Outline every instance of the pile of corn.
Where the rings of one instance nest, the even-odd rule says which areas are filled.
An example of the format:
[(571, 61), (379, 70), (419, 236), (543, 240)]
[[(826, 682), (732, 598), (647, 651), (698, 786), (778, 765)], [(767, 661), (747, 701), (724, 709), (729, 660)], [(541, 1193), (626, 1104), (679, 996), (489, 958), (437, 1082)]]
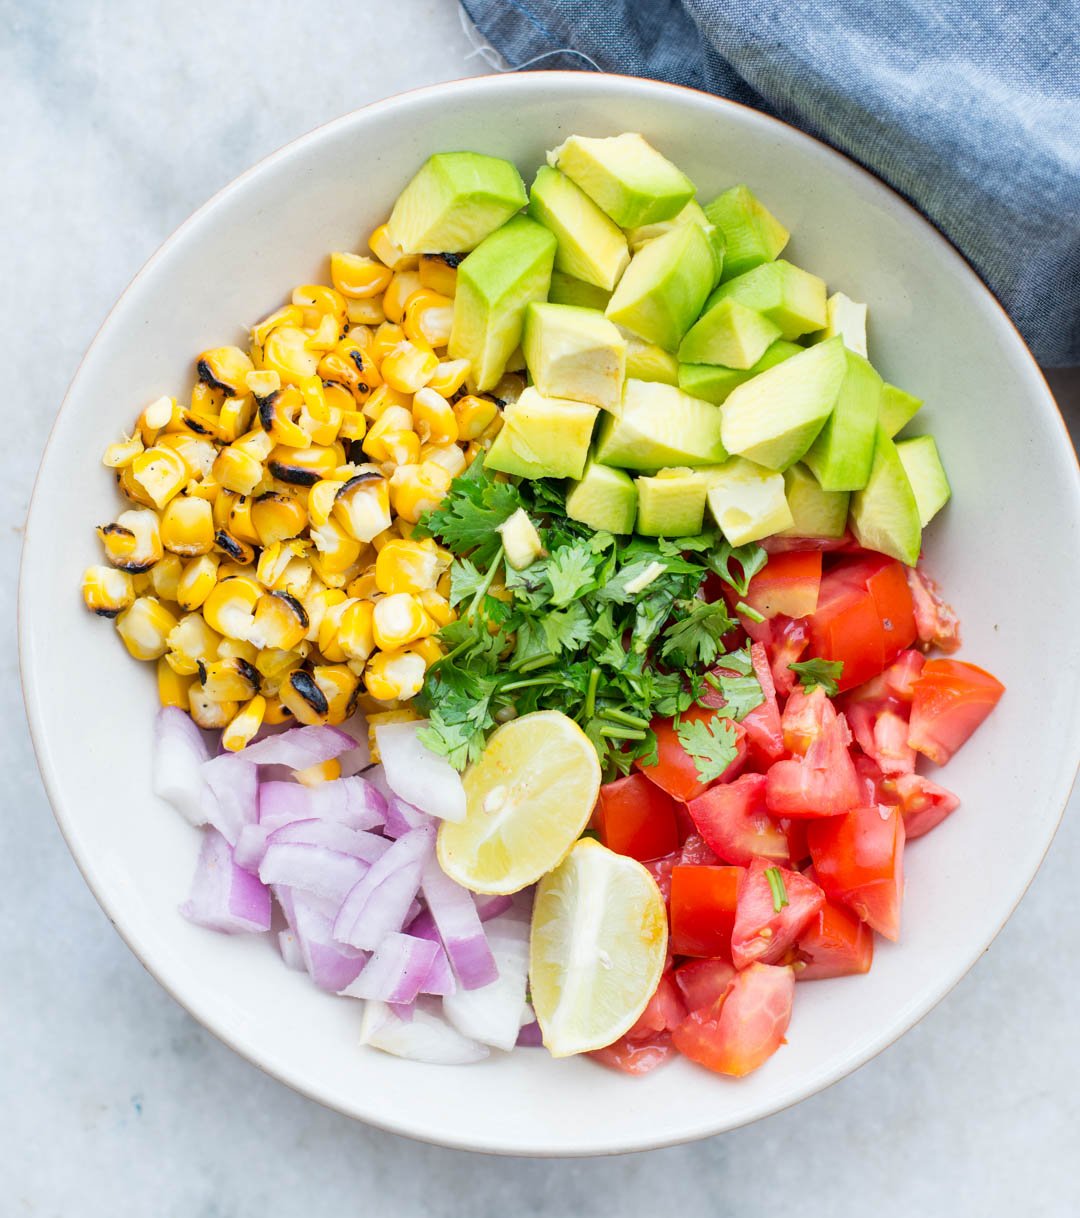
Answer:
[(241, 750), (264, 723), (341, 723), (359, 706), (369, 713), (389, 713), (416, 695), (442, 649), (433, 635), (456, 616), (448, 601), (450, 556), (429, 539), (412, 540), (414, 523), (443, 500), (452, 480), (489, 445), (501, 424), (498, 393), (513, 393), (513, 382), (484, 397), (467, 392), (469, 362), (447, 358), (458, 259), (452, 255), (408, 257), (390, 243), (383, 225), (369, 239), (375, 259), (351, 253), (331, 254), (330, 285), (300, 285), (288, 304), (252, 328), (249, 353), (231, 345), (202, 352), (189, 407), (165, 396), (143, 409), (131, 437), (110, 445), (103, 456), (130, 508), (98, 530), (108, 564), (87, 569), (82, 590), (88, 609), (114, 619), (117, 631), (133, 658), (156, 662), (160, 702), (188, 710), (199, 727), (222, 730), (225, 748)]

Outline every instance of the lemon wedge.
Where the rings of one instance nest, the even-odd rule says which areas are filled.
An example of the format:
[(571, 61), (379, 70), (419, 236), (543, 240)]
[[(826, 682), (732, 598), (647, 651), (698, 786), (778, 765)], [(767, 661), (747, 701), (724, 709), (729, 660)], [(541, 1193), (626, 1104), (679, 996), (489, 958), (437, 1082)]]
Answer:
[(641, 1015), (659, 983), (666, 957), (668, 928), (664, 900), (648, 871), (637, 861), (615, 853), (591, 839), (579, 840), (558, 868), (540, 880), (534, 904), (530, 950), (530, 980), (532, 1001), (547, 1049), (557, 1058), (605, 1047), (629, 1030)]
[(511, 894), (533, 883), (560, 863), (585, 828), (598, 796), (601, 771), (596, 749), (572, 719), (557, 711), (537, 711), (507, 723), (492, 734), (480, 759), (465, 773), (466, 815), (462, 821), (441, 823), (437, 840), (438, 860), (444, 872), (475, 893)]

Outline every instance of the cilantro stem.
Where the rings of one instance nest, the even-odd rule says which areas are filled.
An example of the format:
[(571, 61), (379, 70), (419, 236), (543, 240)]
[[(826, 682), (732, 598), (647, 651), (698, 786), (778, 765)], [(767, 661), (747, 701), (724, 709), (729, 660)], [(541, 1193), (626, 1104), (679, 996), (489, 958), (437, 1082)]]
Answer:
[(614, 739), (641, 741), (646, 739), (647, 734), (645, 730), (618, 726), (613, 724), (601, 723), (598, 729), (599, 734), (604, 737)]
[(640, 716), (635, 715), (613, 708), (602, 708), (599, 713), (601, 718), (629, 727), (641, 729), (648, 728), (650, 721)]
[(546, 653), (533, 657), (511, 669), (525, 673), (529, 673), (548, 666), (556, 662), (556, 657), (551, 653)]
[(490, 566), (469, 607), (466, 618), (471, 621), (483, 599), (487, 594), (502, 562), (504, 554), (504, 546), (500, 544), (491, 562)]
[(585, 702), (584, 715), (585, 719), (591, 719), (595, 712), (595, 700), (601, 674), (599, 667), (593, 667), (590, 673)]
[(722, 693), (722, 686), (719, 677), (714, 673), (710, 671), (703, 674), (704, 681), (717, 691)]
[(498, 693), (510, 692), (531, 687), (549, 685), (553, 683), (551, 677), (537, 677), (514, 681), (498, 686)]
[(778, 867), (770, 867), (765, 870), (764, 875), (768, 882), (772, 896), (774, 912), (778, 913), (789, 903), (783, 878)]
[(468, 650), (474, 646), (474, 639), (466, 639), (449, 652), (435, 660), (430, 667), (434, 668), (440, 665), (449, 663), (453, 660), (460, 654)]
[(737, 612), (741, 613), (750, 620), (757, 623), (762, 623), (765, 619), (761, 613), (750, 606), (744, 601), (740, 600), (735, 607)]

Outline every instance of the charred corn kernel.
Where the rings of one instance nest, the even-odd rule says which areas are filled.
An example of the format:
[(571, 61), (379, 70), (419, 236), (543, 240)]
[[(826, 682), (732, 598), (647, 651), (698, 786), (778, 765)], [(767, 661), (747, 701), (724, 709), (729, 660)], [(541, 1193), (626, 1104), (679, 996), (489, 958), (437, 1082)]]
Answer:
[(392, 650), (434, 633), (435, 623), (422, 607), (417, 598), (406, 593), (396, 593), (384, 597), (375, 603), (373, 612), (372, 625), (375, 645), (382, 650)]
[(426, 590), (434, 590), (439, 574), (437, 550), (433, 543), (428, 547), (422, 542), (406, 541), (402, 539), (391, 539), (379, 550), (375, 565), (375, 580), (378, 590), (388, 596), (397, 593), (420, 593)]
[(469, 394), (463, 397), (453, 404), (452, 409), (458, 424), (459, 439), (469, 441), (477, 439), (487, 428), (498, 414), (498, 406), (492, 399)]
[(341, 765), (339, 760), (334, 759), (317, 764), (293, 772), (293, 776), (301, 784), (310, 787), (317, 786), (325, 782), (333, 781), (341, 777)]
[(296, 287), (292, 294), (292, 303), (300, 307), (303, 311), (302, 325), (307, 328), (317, 328), (323, 317), (330, 316), (334, 321), (339, 332), (344, 326), (346, 321), (346, 298), (336, 287), (319, 284), (308, 284)]
[(220, 487), (212, 477), (208, 477), (201, 480), (193, 480), (188, 483), (184, 490), (183, 494), (189, 497), (205, 499), (212, 506), (221, 491)]
[(190, 407), (190, 413), (199, 420), (216, 417), (227, 395), (225, 392), (199, 379), (192, 388)]
[(230, 397), (224, 401), (216, 421), (220, 439), (227, 443), (235, 441), (249, 429), (254, 419), (256, 406), (254, 399), (250, 394), (242, 397)]
[[(338, 385), (348, 390), (357, 404), (363, 404), (383, 379), (378, 368), (378, 356), (375, 350), (374, 341), (366, 330), (350, 332), (322, 357), (317, 368), (317, 375), (322, 381)], [(358, 333), (365, 336), (362, 340), (358, 337)]]
[(217, 528), (225, 528), (229, 524), (230, 514), (234, 505), (239, 501), (240, 496), (235, 492), (221, 489), (212, 504), (212, 516), (216, 532)]
[(260, 401), (279, 391), (281, 387), (281, 379), (277, 372), (270, 370), (256, 370), (248, 373), (245, 378), (246, 389)]
[(193, 559), (186, 564), (178, 581), (175, 599), (182, 609), (192, 611), (202, 606), (218, 583), (220, 561), (217, 554), (209, 553)]
[(384, 437), (412, 429), (413, 415), (403, 406), (391, 405), (386, 407), (368, 431), (361, 446), (364, 453), (376, 461), (384, 461), (390, 458), (390, 452)]
[(403, 393), (415, 393), (427, 384), (438, 365), (437, 357), (414, 342), (406, 340), (398, 344), (388, 352), (381, 362), (380, 371), (385, 383)]
[(155, 443), (158, 435), (172, 422), (177, 408), (176, 400), (170, 396), (162, 396), (145, 407), (136, 421), (136, 431), (144, 446), (149, 447)]
[(196, 725), (205, 730), (224, 729), (239, 711), (239, 702), (217, 702), (207, 697), (201, 687), (194, 682), (189, 690), (189, 712)]
[(440, 629), (457, 619), (457, 614), (450, 604), (449, 600), (433, 588), (421, 590), (418, 595), (420, 602), (426, 612)]
[(220, 553), (225, 555), (234, 562), (242, 566), (247, 566), (254, 562), (255, 555), (252, 545), (239, 539), (226, 530), (220, 529), (216, 532), (214, 541), (215, 549)]
[(325, 587), (310, 592), (301, 602), (308, 616), (309, 624), (305, 639), (311, 643), (317, 643), (326, 614), (330, 608), (342, 603), (348, 598), (342, 590)]
[[(326, 407), (324, 402), (318, 413), (305, 404), (301, 411), (300, 424), (311, 438), (313, 443), (324, 446), (333, 444), (337, 440), (341, 427), (342, 413), (335, 408)], [(321, 398), (321, 384), (318, 391)]]
[(406, 649), (422, 658), (425, 664), (425, 668), (429, 667), (446, 654), (445, 649), (435, 637), (427, 637), (410, 643)]
[(260, 348), (264, 347), (271, 333), (282, 326), (298, 327), (302, 325), (304, 313), (301, 306), (290, 304), (279, 309), (269, 315), (251, 329), (251, 336), (254, 343)]
[(227, 579), (240, 577), (251, 578), (251, 571), (240, 564), (228, 560), (224, 560), (220, 562), (218, 570), (218, 583)]
[(255, 429), (247, 431), (236, 440), (230, 446), (233, 451), (240, 452), (254, 458), (261, 463), (266, 461), (276, 444), (275, 438), (262, 428), (260, 418), (259, 425)]
[(217, 654), (218, 659), (223, 659), (239, 658), (245, 660), (248, 664), (255, 665), (260, 650), (253, 644), (247, 641), (224, 638), (218, 643)]
[(189, 707), (189, 692), (195, 680), (191, 675), (182, 675), (174, 671), (163, 655), (156, 663), (157, 685), (160, 704), (164, 707), (176, 707), (186, 712)]
[(177, 618), (154, 597), (139, 596), (116, 619), (116, 629), (130, 654), (137, 660), (155, 660), (164, 654), (168, 648), (167, 639), (171, 631), (177, 624)]
[(179, 581), (183, 571), (183, 563), (180, 557), (171, 553), (165, 555), (150, 569), (149, 576), (151, 586), (154, 594), (159, 600), (177, 602)]
[(177, 452), (186, 467), (189, 479), (201, 480), (209, 474), (215, 459), (217, 450), (213, 442), (186, 431), (180, 431), (160, 436), (157, 447), (170, 448)]
[(456, 253), (421, 254), (419, 261), (419, 279), (422, 286), (444, 296), (453, 297), (456, 291), (457, 268), (464, 256)]
[(338, 491), (345, 485), (344, 481), (332, 480), (317, 481), (311, 488), (308, 500), (308, 512), (311, 523), (317, 527), (326, 523), (332, 511), (335, 497)]
[(245, 575), (222, 580), (210, 592), (202, 606), (203, 616), (212, 629), (227, 637), (239, 639), (248, 639), (254, 623), (254, 611), (263, 591), (257, 581)]
[(434, 348), (445, 347), (448, 343), (453, 319), (454, 301), (449, 297), (421, 287), (410, 296), (405, 306), (403, 328), (408, 339)]
[(109, 468), (120, 469), (127, 467), (138, 454), (143, 451), (144, 445), (141, 436), (137, 434), (131, 438), (111, 444), (105, 450), (102, 460), (104, 465)]
[(358, 410), (341, 411), (341, 421), (338, 434), (340, 439), (350, 441), (359, 441), (363, 439), (367, 430), (367, 420), (364, 414)]
[(311, 438), (298, 421), (304, 405), (302, 396), (296, 386), (288, 386), (259, 401), (259, 419), (264, 432), (277, 444), (303, 450), (310, 446)]
[(395, 512), (406, 520), (415, 523), (425, 512), (433, 510), (439, 506), (448, 492), (452, 480), (450, 474), (440, 465), (430, 461), (420, 464), (399, 466), (390, 479), (390, 498)]
[(303, 669), (298, 669), (289, 673), (282, 682), (278, 695), (282, 703), (302, 725), (312, 725), (325, 723), (329, 708), (328, 700), (309, 672)]
[(285, 650), (277, 648), (269, 648), (260, 650), (254, 663), (264, 681), (279, 684), (284, 676), (302, 665), (305, 657), (300, 650)]
[(152, 593), (152, 580), (149, 572), (141, 572), (132, 575), (132, 582), (136, 597)]
[(466, 359), (440, 361), (426, 387), (448, 398), (457, 392), (463, 386), (471, 368), (471, 362)]
[(376, 598), (381, 594), (378, 588), (373, 563), (347, 584), (346, 591), (349, 597), (365, 600)]
[[(360, 691), (360, 677), (344, 663), (335, 665), (314, 665), (311, 671), (314, 681), (327, 700), (326, 722), (332, 725), (343, 723), (352, 713), (355, 708), (355, 700)], [(341, 776), (339, 767), (337, 776)]]
[(233, 718), (223, 731), (221, 739), (224, 749), (235, 752), (243, 749), (257, 733), (263, 722), (266, 710), (266, 699), (261, 695), (256, 695), (249, 700)]
[(457, 419), (453, 409), (445, 397), (429, 388), (421, 388), (414, 396), (412, 414), (414, 427), (422, 442), (447, 443), (455, 443), (459, 437), (459, 431)]
[(421, 289), (419, 274), (414, 270), (400, 270), (395, 272), (392, 280), (383, 295), (383, 309), (388, 319), (395, 324), (401, 323), (404, 317), (406, 303), (413, 294)]
[(196, 438), (219, 443), (227, 443), (230, 438), (226, 430), (220, 424), (218, 414), (198, 414), (187, 411), (180, 411), (175, 429), (168, 431), (165, 435), (189, 435)]
[(210, 626), (200, 612), (192, 612), (184, 615), (168, 634), (167, 641), (168, 652), (165, 658), (174, 671), (181, 675), (189, 676), (197, 673), (199, 664), (213, 661), (217, 656), (222, 640), (221, 635)]
[(294, 496), (273, 492), (269, 492), (258, 497), (251, 505), (251, 522), (260, 545), (265, 546), (299, 536), (307, 525), (308, 513)]
[(357, 411), (358, 406), (350, 390), (344, 385), (338, 382), (325, 380), (322, 383), (322, 391), (327, 406), (338, 409), (343, 415)]
[(336, 493), (331, 521), (336, 520), (350, 537), (366, 544), (392, 524), (387, 480), (378, 474), (366, 471), (349, 480)]
[(360, 299), (348, 299), (347, 314), (350, 325), (363, 325), (376, 326), (386, 321), (382, 296)]
[(248, 632), (247, 638), (259, 649), (273, 649), (285, 652), (293, 651), (302, 643), (309, 626), (309, 619), (301, 602), (292, 594), (282, 591), (273, 591), (261, 595), (255, 607), (253, 623)]
[(464, 450), (455, 443), (430, 443), (421, 446), (419, 457), (421, 463), (431, 462), (440, 466), (446, 470), (453, 479), (466, 469), (467, 464)]
[(247, 391), (246, 378), (248, 373), (254, 371), (252, 362), (248, 355), (236, 346), (224, 346), (205, 351), (197, 358), (197, 373), (200, 381), (229, 395), (242, 395)]
[(130, 465), (116, 472), (116, 483), (123, 496), (132, 503), (151, 508), (155, 506), (147, 493), (132, 477), (132, 471)]
[(336, 627), (335, 640), (338, 648), (346, 660), (365, 661), (374, 649), (373, 618), (374, 607), (371, 601), (351, 600), (344, 602), (340, 612), (335, 615)]
[(347, 298), (368, 298), (381, 295), (389, 285), (393, 277), (393, 271), (387, 266), (359, 254), (344, 252), (333, 252), (330, 256), (330, 269), (331, 279), (337, 291)]
[(289, 722), (292, 718), (291, 712), (282, 704), (278, 696), (266, 696), (265, 701), (265, 708), (263, 719), (263, 724), (276, 726)]
[(412, 651), (403, 648), (389, 651), (377, 651), (369, 660), (364, 670), (363, 680), (368, 694), (379, 702), (389, 702), (409, 699), (415, 696), (423, 686), (426, 669), (424, 658)]
[(388, 321), (378, 326), (373, 335), (371, 344), (370, 353), (375, 360), (380, 365), (387, 354), (402, 342), (407, 341), (402, 326)]
[(319, 363), (319, 355), (306, 347), (308, 335), (299, 326), (286, 324), (273, 329), (267, 336), (262, 348), (262, 367), (266, 370), (276, 371), (284, 384), (294, 384), (304, 378), (315, 374)]
[(199, 678), (205, 695), (215, 701), (247, 701), (259, 691), (259, 674), (251, 663), (239, 656), (199, 663)]
[(342, 619), (352, 604), (350, 600), (343, 600), (327, 605), (321, 619), (317, 636), (317, 647), (322, 656), (331, 663), (342, 663), (348, 658), (341, 647), (338, 638)]
[[(260, 541), (259, 536), (254, 527), (251, 514), (254, 500), (250, 497), (242, 495), (233, 495), (229, 503), (228, 516), (224, 531), (231, 537), (250, 546), (258, 545)], [(243, 563), (244, 559), (228, 550), (234, 560)]]
[(124, 472), (130, 473), (131, 477), (143, 490), (159, 510), (181, 491), (189, 479), (187, 465), (175, 450), (155, 445), (136, 456)]
[(365, 715), (367, 726), (370, 757), (372, 763), (377, 764), (382, 760), (377, 746), (376, 727), (393, 723), (413, 722), (418, 720), (422, 717), (415, 711), (407, 708), (390, 711), (380, 711)]
[(209, 553), (213, 547), (215, 532), (212, 506), (207, 500), (182, 496), (172, 500), (166, 507), (161, 519), (160, 532), (162, 546), (173, 554), (188, 557)]
[(279, 444), (268, 458), (268, 467), (273, 476), (283, 482), (298, 486), (311, 487), (322, 478), (328, 477), (342, 462), (343, 455), (338, 446), (312, 446), (300, 449)]
[(366, 417), (373, 422), (378, 421), (386, 410), (392, 406), (399, 407), (411, 413), (412, 397), (391, 388), (384, 384), (378, 387), (363, 406), (363, 412)]
[(369, 247), (378, 259), (388, 267), (395, 271), (414, 269), (418, 266), (419, 256), (404, 253), (400, 246), (390, 240), (387, 227), (384, 223), (374, 230), (369, 239)]
[(261, 551), (256, 570), (256, 577), (267, 589), (287, 591), (294, 595), (304, 595), (311, 581), (311, 570), (307, 561), (310, 545), (309, 541), (296, 538), (288, 540), (272, 542)]
[(361, 551), (361, 542), (350, 534), (343, 523), (340, 513), (335, 513), (324, 525), (311, 527), (310, 537), (317, 551), (317, 556), (323, 569), (334, 574), (341, 574), (359, 558)]
[(112, 618), (132, 606), (136, 595), (132, 576), (125, 571), (103, 565), (92, 565), (84, 572), (82, 584), (83, 599), (88, 609), (100, 616)]
[(106, 558), (112, 566), (132, 574), (148, 571), (163, 555), (159, 517), (152, 509), (136, 509), (121, 513), (115, 522), (98, 528), (96, 532), (104, 547)]

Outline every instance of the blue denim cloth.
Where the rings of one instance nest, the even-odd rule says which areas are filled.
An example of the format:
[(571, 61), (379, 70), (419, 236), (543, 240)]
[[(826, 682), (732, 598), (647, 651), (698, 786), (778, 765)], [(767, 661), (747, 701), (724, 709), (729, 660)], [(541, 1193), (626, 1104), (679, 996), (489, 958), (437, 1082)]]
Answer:
[(545, 56), (532, 67), (588, 69), (587, 55), (601, 70), (662, 79), (714, 92), (771, 113), (825, 140), (867, 167), (914, 203), (962, 252), (1007, 309), (1039, 361), (1049, 366), (1080, 363), (1080, 0), (690, 0), (462, 0), (467, 15), (512, 67)]

